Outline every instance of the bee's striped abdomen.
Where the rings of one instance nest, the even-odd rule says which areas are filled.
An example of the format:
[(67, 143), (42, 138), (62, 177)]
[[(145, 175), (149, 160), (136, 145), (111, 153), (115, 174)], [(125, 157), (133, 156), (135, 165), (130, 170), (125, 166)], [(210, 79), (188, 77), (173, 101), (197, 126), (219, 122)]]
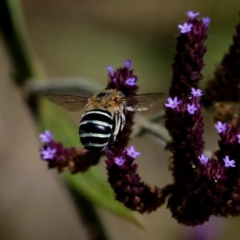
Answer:
[(111, 115), (108, 111), (105, 111), (100, 109), (96, 109), (85, 113), (82, 118), (80, 123), (79, 130), (80, 139), (85, 148), (93, 152), (98, 152), (104, 147), (108, 144), (109, 139), (111, 135), (113, 124), (113, 119)]

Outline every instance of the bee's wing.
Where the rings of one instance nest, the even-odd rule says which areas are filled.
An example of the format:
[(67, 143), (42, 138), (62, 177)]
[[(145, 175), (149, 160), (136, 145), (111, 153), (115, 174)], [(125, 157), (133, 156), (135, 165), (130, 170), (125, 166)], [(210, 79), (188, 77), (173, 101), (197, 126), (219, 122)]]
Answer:
[(164, 99), (164, 93), (157, 92), (155, 93), (147, 93), (129, 97), (126, 98), (127, 108), (128, 111), (145, 111), (153, 107), (158, 105), (160, 106)]
[(77, 111), (82, 109), (86, 104), (88, 100), (88, 98), (80, 96), (64, 94), (46, 94), (45, 97), (49, 100), (57, 105), (58, 105), (69, 111)]

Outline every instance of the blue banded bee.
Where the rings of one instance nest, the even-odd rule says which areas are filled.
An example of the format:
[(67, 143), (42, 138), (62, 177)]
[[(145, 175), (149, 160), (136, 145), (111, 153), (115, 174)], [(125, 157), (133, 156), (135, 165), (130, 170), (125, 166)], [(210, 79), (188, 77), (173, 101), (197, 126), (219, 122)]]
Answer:
[(165, 95), (162, 93), (149, 93), (125, 97), (123, 93), (115, 89), (106, 89), (96, 93), (90, 98), (80, 96), (63, 94), (49, 94), (45, 95), (50, 101), (60, 106), (69, 111), (77, 111), (85, 107), (85, 111), (80, 122), (79, 129), (80, 140), (86, 149), (95, 153), (99, 153), (105, 146), (111, 147), (115, 141), (119, 133), (123, 130), (126, 120), (125, 115), (127, 111), (143, 111), (147, 110), (157, 103)]

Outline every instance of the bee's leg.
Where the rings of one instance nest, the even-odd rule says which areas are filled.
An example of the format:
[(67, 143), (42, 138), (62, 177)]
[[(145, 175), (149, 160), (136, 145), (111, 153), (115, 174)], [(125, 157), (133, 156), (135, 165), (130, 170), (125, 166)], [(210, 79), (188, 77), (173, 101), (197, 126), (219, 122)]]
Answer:
[(116, 112), (115, 114), (114, 112), (114, 116), (113, 118), (114, 122), (113, 127), (113, 131), (109, 140), (109, 143), (108, 144), (110, 148), (111, 148), (111, 147), (115, 141), (117, 136), (119, 132), (122, 127), (122, 117), (120, 112)]
[(126, 122), (126, 118), (124, 113), (122, 112), (118, 112), (120, 113), (121, 121), (121, 131), (122, 131), (124, 127)]

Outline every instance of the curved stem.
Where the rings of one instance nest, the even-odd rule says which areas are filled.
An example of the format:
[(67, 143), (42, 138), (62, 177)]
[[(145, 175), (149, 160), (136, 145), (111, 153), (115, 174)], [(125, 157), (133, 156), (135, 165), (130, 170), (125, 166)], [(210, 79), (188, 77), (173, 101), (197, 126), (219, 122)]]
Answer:
[(0, 27), (5, 44), (12, 63), (13, 71), (13, 79), (15, 83), (19, 86), (24, 85), (26, 81), (34, 77), (36, 77), (37, 73), (36, 67), (33, 55), (31, 51), (29, 43), (27, 39), (27, 35), (26, 30), (23, 19), (20, 2), (15, 0), (0, 0)]

